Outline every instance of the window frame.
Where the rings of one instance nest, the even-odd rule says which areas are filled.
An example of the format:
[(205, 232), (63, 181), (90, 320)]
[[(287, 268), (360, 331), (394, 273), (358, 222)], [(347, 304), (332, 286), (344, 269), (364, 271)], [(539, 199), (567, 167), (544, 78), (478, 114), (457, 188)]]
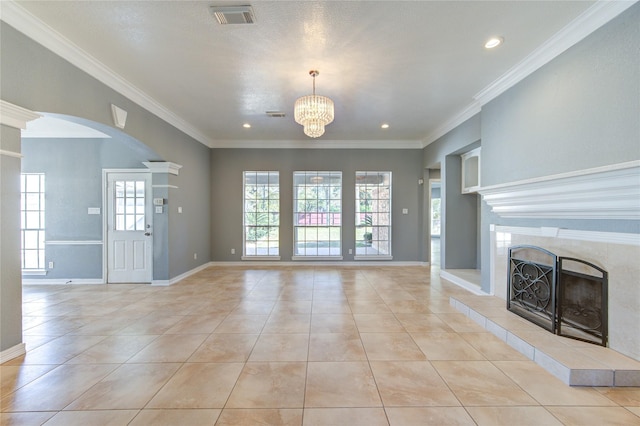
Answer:
[[(243, 190), (243, 221), (243, 243), (241, 260), (280, 260), (280, 238), (281, 216), (280, 205), (281, 198), (280, 171), (261, 171), (251, 170), (242, 172), (243, 182), (242, 186)], [(256, 200), (266, 201), (268, 207), (266, 212), (259, 212), (257, 204), (255, 212), (247, 212), (247, 202), (251, 200), (247, 198), (247, 180), (249, 174), (253, 174), (256, 179), (255, 187), (258, 187), (257, 180), (258, 175), (262, 174), (266, 174), (267, 181), (266, 188), (272, 187), (270, 183), (273, 176), (277, 177), (277, 184), (273, 186), (277, 186), (277, 200), (271, 198), (272, 192), (267, 188), (267, 198), (256, 198)], [(247, 247), (247, 243), (255, 240), (248, 240), (247, 227), (253, 227), (258, 228), (257, 221), (257, 217), (258, 213), (267, 213), (267, 224), (259, 227), (268, 229), (266, 236), (268, 236), (267, 243), (267, 254), (257, 254), (257, 240), (254, 254), (248, 253)], [(256, 216), (256, 225), (247, 225), (247, 214), (254, 213)], [(276, 254), (270, 254), (271, 250), (271, 241), (276, 243)], [(271, 209), (272, 201), (277, 201), (277, 211)], [(273, 215), (277, 215), (277, 224), (272, 224)], [(275, 240), (271, 237), (275, 234), (277, 237)]]
[[(293, 171), (292, 198), (293, 253), (292, 260), (342, 260), (343, 228), (343, 171)], [(298, 190), (301, 186), (297, 184), (297, 180), (304, 177), (304, 187), (321, 187), (328, 188), (326, 198), (314, 197), (298, 198)], [(315, 254), (307, 254), (307, 250), (313, 251), (313, 247), (309, 248), (305, 247), (305, 253), (297, 252), (299, 243), (303, 241), (307, 243), (316, 241)], [(315, 211), (299, 211), (299, 200), (316, 205)], [(325, 242), (329, 245), (327, 254), (320, 254), (319, 243)], [(328, 240), (319, 238), (320, 228), (327, 228)], [(310, 220), (310, 224), (300, 225), (300, 214), (307, 214), (306, 222)], [(315, 229), (316, 240), (307, 239), (308, 230)], [(320, 202), (325, 202), (329, 207), (327, 211), (319, 211)], [(327, 225), (319, 226), (317, 220), (328, 221)], [(305, 234), (304, 239), (297, 238), (303, 228)], [(337, 248), (331, 246), (334, 241), (338, 244)], [(335, 179), (339, 179), (339, 185), (335, 185)], [(321, 183), (324, 179), (329, 179), (328, 183)], [(337, 186), (338, 188), (337, 194), (332, 193)], [(340, 225), (334, 225), (337, 218)], [(331, 238), (337, 235), (337, 239)], [(339, 206), (338, 211), (334, 209)]]
[(114, 208), (112, 213), (113, 227), (114, 231), (121, 232), (138, 232), (145, 231), (148, 222), (146, 205), (147, 191), (145, 180), (126, 179), (117, 179), (113, 181), (115, 187), (113, 192), (114, 202)]
[[(45, 173), (21, 173), (20, 178), (20, 193), (21, 197), (20, 202), (20, 217), (21, 221), (20, 226), (21, 254), (21, 270), (23, 274), (32, 275), (46, 274), (47, 269), (46, 262), (45, 218), (46, 210), (45, 195), (46, 197), (45, 177)], [(27, 251), (35, 251), (37, 254), (37, 266), (25, 267), (26, 263), (26, 255)], [(26, 233), (37, 232), (35, 248), (31, 247), (25, 247), (27, 239)], [(29, 176), (38, 176), (38, 186), (37, 191), (29, 190), (28, 185)], [(29, 203), (27, 194), (36, 194), (37, 202), (37, 208), (34, 209), (28, 208)], [(34, 214), (37, 216), (38, 227), (26, 226), (31, 224), (34, 219)]]
[[(354, 239), (354, 260), (392, 260), (392, 227), (393, 223), (392, 216), (392, 171), (371, 171), (355, 171), (354, 206), (355, 210), (354, 221), (355, 234)], [(371, 205), (374, 210), (362, 212), (361, 207), (361, 187), (375, 188), (377, 186), (383, 188), (388, 188), (388, 197), (370, 198)], [(377, 185), (365, 183), (359, 184), (359, 180), (366, 180), (369, 176), (381, 178), (381, 183)], [(380, 251), (380, 242), (386, 242), (388, 252)], [(388, 220), (388, 224), (381, 224), (380, 220), (384, 221), (385, 215)], [(386, 239), (381, 239), (384, 233), (381, 229), (386, 229)], [(365, 238), (365, 234), (370, 234), (370, 238)], [(369, 224), (365, 224), (369, 216)]]

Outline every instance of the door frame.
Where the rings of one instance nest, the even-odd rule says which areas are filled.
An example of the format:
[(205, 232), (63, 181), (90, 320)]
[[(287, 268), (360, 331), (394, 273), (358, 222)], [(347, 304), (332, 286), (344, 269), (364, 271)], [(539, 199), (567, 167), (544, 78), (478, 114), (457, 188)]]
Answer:
[[(108, 244), (108, 229), (109, 201), (108, 180), (109, 174), (118, 174), (123, 173), (142, 174), (149, 175), (151, 183), (153, 180), (153, 176), (150, 170), (146, 169), (102, 169), (102, 201), (103, 209), (102, 220), (103, 218), (102, 229), (103, 252), (102, 261), (102, 273), (104, 285), (109, 283), (108, 270), (108, 253), (109, 249)], [(150, 284), (153, 280), (153, 272), (154, 244), (152, 239), (151, 243)], [(152, 185), (150, 189), (151, 196), (146, 198), (146, 204), (147, 210), (152, 210)], [(153, 214), (150, 214), (148, 218), (147, 223), (151, 225), (153, 231)]]
[[(427, 213), (428, 231), (429, 240), (427, 241), (429, 253), (429, 262), (433, 267), (433, 255), (431, 247), (432, 245), (433, 232), (432, 225), (432, 192), (434, 184), (438, 184), (441, 190), (441, 194), (440, 199), (442, 200), (442, 178), (430, 178), (428, 181), (428, 194)], [(438, 236), (440, 240), (440, 260), (441, 262), (442, 256), (442, 237), (441, 239), (442, 231), (442, 201), (440, 208), (441, 222), (441, 230)], [(438, 265), (439, 268), (441, 263), (440, 261)]]

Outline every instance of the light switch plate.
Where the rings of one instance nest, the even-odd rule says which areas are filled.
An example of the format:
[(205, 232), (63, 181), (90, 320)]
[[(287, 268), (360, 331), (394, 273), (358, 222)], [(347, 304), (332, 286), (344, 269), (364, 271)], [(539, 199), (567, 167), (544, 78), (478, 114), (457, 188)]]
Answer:
[(98, 207), (89, 207), (88, 210), (88, 214), (91, 215), (99, 215), (101, 209)]
[(163, 207), (161, 206), (155, 206), (155, 213), (163, 213)]

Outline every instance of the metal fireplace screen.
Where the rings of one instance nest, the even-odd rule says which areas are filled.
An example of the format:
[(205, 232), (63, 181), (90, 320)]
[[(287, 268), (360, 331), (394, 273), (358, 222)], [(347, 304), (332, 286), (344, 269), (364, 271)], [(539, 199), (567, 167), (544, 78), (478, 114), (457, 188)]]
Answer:
[(559, 257), (552, 253), (539, 247), (524, 245), (509, 248), (509, 263), (507, 309), (555, 334), (606, 346), (608, 330), (607, 325), (607, 272), (592, 264), (576, 258)]
[(556, 298), (557, 257), (552, 253), (536, 246), (516, 246), (509, 249), (509, 261), (510, 267), (508, 289), (507, 308), (511, 311), (555, 334), (556, 316)]

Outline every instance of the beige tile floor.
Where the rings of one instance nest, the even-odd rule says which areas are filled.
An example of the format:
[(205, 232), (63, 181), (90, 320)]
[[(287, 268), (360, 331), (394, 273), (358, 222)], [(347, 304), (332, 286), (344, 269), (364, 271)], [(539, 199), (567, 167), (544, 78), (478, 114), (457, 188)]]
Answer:
[(243, 267), (212, 267), (167, 288), (144, 285), (24, 286), (24, 337), (28, 354), (1, 365), (0, 424), (14, 425), (324, 425), (640, 425), (640, 388), (570, 388), (449, 305), (451, 295), (465, 295), (465, 291), (438, 278), (438, 271), (423, 267)]

